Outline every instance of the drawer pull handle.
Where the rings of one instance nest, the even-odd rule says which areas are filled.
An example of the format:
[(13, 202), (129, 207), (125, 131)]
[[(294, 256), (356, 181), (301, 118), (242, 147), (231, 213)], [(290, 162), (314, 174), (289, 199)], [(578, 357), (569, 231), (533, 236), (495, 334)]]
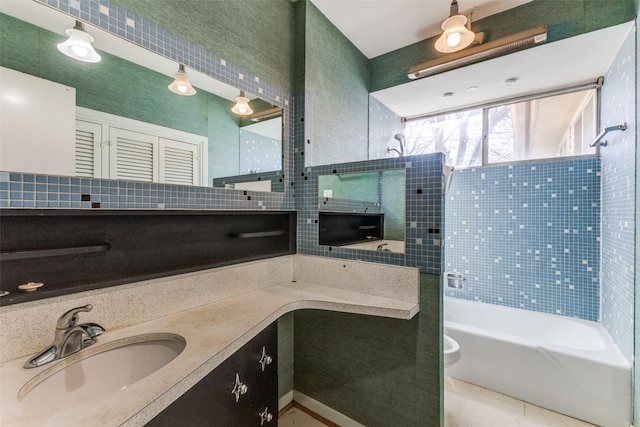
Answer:
[(272, 364), (273, 360), (271, 356), (267, 355), (265, 346), (263, 346), (262, 350), (262, 354), (260, 359), (258, 363), (260, 364), (262, 372), (264, 372), (266, 368), (267, 365)]
[(231, 393), (236, 396), (235, 397), (236, 402), (240, 401), (239, 400), (240, 395), (246, 394), (248, 390), (248, 389), (247, 385), (241, 382), (240, 383), (239, 375), (237, 372), (235, 378), (235, 383)]
[(261, 426), (264, 425), (265, 422), (268, 423), (272, 421), (273, 417), (273, 415), (272, 414), (268, 412), (268, 407), (264, 407), (266, 408), (259, 414), (261, 421)]

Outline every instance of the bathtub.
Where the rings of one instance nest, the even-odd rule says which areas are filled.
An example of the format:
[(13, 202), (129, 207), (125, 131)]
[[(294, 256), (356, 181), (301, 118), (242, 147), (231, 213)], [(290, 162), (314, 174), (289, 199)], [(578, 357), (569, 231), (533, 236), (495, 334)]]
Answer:
[(631, 415), (631, 368), (600, 324), (576, 319), (445, 297), (444, 310), (444, 332), (458, 342), (461, 349), (461, 359), (454, 365), (445, 370), (445, 375), (497, 391), (536, 405), (601, 426), (612, 427), (629, 427)]

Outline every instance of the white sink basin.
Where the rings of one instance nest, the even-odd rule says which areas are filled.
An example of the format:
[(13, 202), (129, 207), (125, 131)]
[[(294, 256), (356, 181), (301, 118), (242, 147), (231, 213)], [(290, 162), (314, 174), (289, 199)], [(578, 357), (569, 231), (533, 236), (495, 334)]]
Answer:
[(154, 333), (125, 338), (101, 345), (92, 346), (76, 354), (61, 360), (34, 377), (21, 388), (17, 397), (22, 404), (34, 408), (57, 408), (75, 405), (124, 389), (161, 368), (177, 357), (186, 346), (186, 341), (179, 335), (167, 333)]

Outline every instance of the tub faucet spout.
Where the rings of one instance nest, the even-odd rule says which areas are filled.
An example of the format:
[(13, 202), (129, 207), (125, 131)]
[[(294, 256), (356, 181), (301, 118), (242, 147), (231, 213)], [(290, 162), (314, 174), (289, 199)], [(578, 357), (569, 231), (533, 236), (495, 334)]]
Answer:
[(382, 243), (378, 245), (376, 251), (379, 251), (390, 252), (392, 251), (387, 248), (384, 247), (389, 245), (387, 244), (389, 243)]

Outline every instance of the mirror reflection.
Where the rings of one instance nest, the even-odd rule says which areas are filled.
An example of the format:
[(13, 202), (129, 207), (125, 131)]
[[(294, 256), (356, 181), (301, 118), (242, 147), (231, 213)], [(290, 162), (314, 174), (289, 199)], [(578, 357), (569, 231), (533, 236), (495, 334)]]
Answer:
[[(285, 191), (282, 176), (282, 108), (246, 93), (253, 113), (243, 116), (231, 112), (240, 91), (187, 68), (179, 68), (190, 77), (196, 93), (190, 96), (179, 96), (168, 88), (180, 65), (147, 51), (142, 56), (152, 59), (145, 66), (109, 53), (105, 43), (111, 42), (135, 46), (93, 27), (85, 29), (96, 38), (95, 47), (101, 57), (98, 63), (80, 62), (61, 54), (55, 46), (66, 40), (64, 30), (73, 26), (72, 19), (54, 11), (50, 11), (64, 18), (65, 25), (56, 24), (55, 32), (43, 27), (42, 19), (30, 14), (28, 21), (0, 13), (1, 48), (2, 106), (0, 150), (0, 170), (6, 171), (183, 184), (269, 191)], [(173, 69), (169, 73), (157, 70), (168, 63)], [(54, 25), (48, 20), (46, 27)]]
[(393, 169), (392, 170), (324, 175), (318, 176), (319, 236), (319, 244), (349, 248), (389, 252), (404, 253), (405, 227), (405, 169)]

